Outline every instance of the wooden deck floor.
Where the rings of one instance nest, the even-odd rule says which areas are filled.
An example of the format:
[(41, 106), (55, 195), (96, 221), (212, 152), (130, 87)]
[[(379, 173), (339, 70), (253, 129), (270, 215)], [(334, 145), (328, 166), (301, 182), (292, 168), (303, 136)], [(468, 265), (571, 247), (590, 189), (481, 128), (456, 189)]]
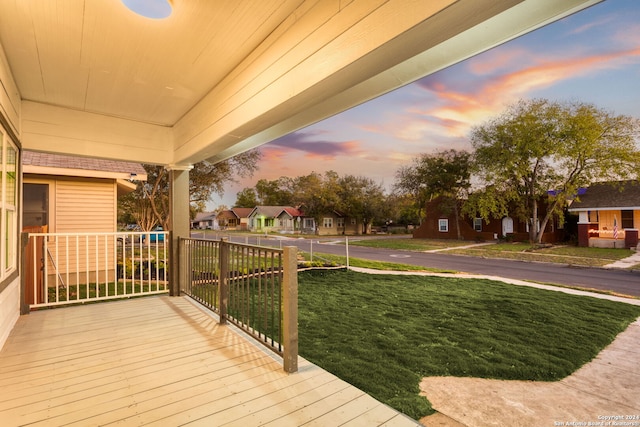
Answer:
[(380, 403), (361, 391), (301, 358), (299, 373), (285, 374), (278, 360), (228, 327), (219, 325), (211, 316), (184, 298), (161, 296), (33, 312), (20, 318), (0, 354), (0, 423), (3, 427), (23, 425), (59, 426), (66, 425), (82, 426), (115, 424), (173, 426), (180, 425), (221, 426), (225, 425), (248, 427), (262, 425), (287, 426), (313, 425), (318, 426), (417, 426), (416, 422)]

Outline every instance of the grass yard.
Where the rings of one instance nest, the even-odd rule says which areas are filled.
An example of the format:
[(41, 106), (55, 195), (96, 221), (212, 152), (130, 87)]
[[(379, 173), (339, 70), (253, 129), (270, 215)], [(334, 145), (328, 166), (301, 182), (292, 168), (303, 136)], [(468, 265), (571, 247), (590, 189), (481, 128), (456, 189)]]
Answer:
[(569, 264), (573, 265), (599, 267), (629, 256), (634, 253), (625, 249), (616, 249), (579, 247), (568, 245), (558, 245), (549, 247), (535, 248), (530, 243), (499, 243), (468, 248), (458, 248), (475, 242), (451, 240), (413, 239), (409, 238), (399, 239), (386, 239), (372, 239), (349, 242), (350, 245), (417, 251), (423, 251), (450, 248), (446, 253), (490, 258), (504, 258), (525, 261), (534, 261)]
[(462, 249), (453, 249), (447, 253), (460, 254), (492, 258), (505, 258), (526, 261), (536, 261), (569, 264), (580, 266), (589, 266), (594, 267), (603, 266), (634, 254), (630, 250), (624, 249), (616, 249), (585, 247), (567, 246), (561, 245), (534, 249), (529, 243), (499, 243), (498, 244)]
[(395, 238), (367, 239), (357, 240), (357, 237), (350, 237), (349, 241), (349, 245), (379, 248), (408, 250), (419, 251), (423, 251), (440, 249), (452, 247), (469, 245), (476, 242), (452, 240), (420, 239), (406, 238)]
[(423, 376), (446, 375), (504, 379), (553, 381), (565, 377), (593, 358), (635, 319), (640, 315), (640, 307), (598, 299), (505, 284), (488, 280), (386, 275), (369, 275), (341, 270), (303, 272), (299, 274), (299, 342), (301, 355), (389, 405), (416, 419), (434, 412), (427, 400), (419, 395), (419, 382)]

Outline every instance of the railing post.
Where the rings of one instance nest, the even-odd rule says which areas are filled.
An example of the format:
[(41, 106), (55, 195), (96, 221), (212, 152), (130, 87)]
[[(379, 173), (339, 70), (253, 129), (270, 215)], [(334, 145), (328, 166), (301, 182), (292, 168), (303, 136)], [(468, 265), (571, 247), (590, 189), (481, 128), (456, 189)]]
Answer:
[(228, 238), (225, 237), (220, 239), (219, 272), (218, 285), (219, 299), (219, 310), (220, 324), (225, 324), (227, 321), (228, 293), (228, 279), (229, 249)]
[[(21, 277), (20, 305), (20, 315), (30, 314), (30, 308), (29, 304), (26, 300), (27, 285), (26, 280), (26, 268), (34, 268), (31, 266), (26, 264), (26, 257), (27, 247), (29, 239), (29, 233), (24, 231), (21, 235), (21, 267), (20, 271), (22, 272)], [(37, 301), (37, 292), (36, 294), (35, 301)], [(34, 259), (34, 263), (38, 261)], [(35, 276), (33, 280), (36, 280)], [(34, 241), (34, 245), (36, 244)]]
[(297, 265), (297, 247), (293, 246), (288, 246), (284, 248), (283, 259), (283, 277), (282, 284), (283, 306), (283, 363), (285, 372), (292, 373), (298, 371), (298, 288)]

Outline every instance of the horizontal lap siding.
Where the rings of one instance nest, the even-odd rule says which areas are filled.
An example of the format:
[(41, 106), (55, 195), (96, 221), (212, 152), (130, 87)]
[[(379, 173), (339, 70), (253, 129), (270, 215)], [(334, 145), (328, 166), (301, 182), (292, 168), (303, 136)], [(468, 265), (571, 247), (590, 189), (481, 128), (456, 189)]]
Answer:
[[(56, 182), (55, 189), (55, 218), (55, 233), (96, 233), (116, 231), (117, 201), (117, 191), (113, 180), (91, 179), (80, 180), (76, 179), (61, 179)], [(97, 276), (98, 281), (113, 280), (115, 276), (115, 262), (114, 249), (115, 241), (113, 236), (99, 236), (96, 255), (96, 236), (89, 236), (87, 248), (87, 237), (83, 236), (77, 237), (68, 237), (58, 236), (49, 240), (48, 247), (50, 255), (48, 262), (51, 273), (55, 272), (62, 275), (66, 283), (68, 273), (72, 275), (68, 279), (71, 284), (76, 282), (76, 272), (80, 273), (80, 282), (85, 282), (87, 278), (86, 273), (90, 275), (89, 281), (95, 281)], [(68, 260), (65, 255), (67, 248), (66, 242), (68, 238)]]
[(112, 180), (60, 181), (56, 184), (56, 232), (60, 233), (67, 232), (116, 232), (116, 186)]

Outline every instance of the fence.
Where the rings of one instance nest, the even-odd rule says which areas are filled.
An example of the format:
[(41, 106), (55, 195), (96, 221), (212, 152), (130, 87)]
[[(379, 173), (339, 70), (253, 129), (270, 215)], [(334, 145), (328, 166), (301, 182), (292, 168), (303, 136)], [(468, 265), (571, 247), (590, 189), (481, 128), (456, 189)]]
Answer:
[(218, 314), (221, 323), (229, 322), (239, 327), (272, 350), (283, 357), (285, 372), (297, 372), (298, 343), (297, 338), (297, 251), (293, 246), (281, 249), (233, 243), (224, 240), (209, 240), (180, 238), (180, 258), (184, 263), (180, 279), (181, 291)]
[(128, 233), (24, 233), (23, 242), (24, 260), (25, 303), (30, 308), (35, 308), (163, 293), (168, 292), (167, 256), (168, 252), (166, 232), (132, 232)]

